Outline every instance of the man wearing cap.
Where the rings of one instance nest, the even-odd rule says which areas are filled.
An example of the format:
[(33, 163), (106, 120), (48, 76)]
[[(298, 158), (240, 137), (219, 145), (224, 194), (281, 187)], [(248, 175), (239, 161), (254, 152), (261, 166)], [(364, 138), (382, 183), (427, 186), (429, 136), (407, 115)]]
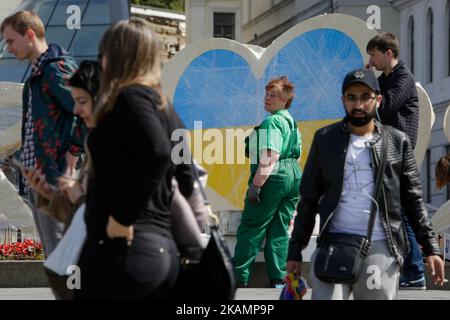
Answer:
[[(372, 237), (372, 247), (364, 261), (362, 270), (354, 284), (326, 282), (318, 279), (314, 271), (314, 265), (317, 249), (311, 257), (311, 283), (313, 288), (312, 299), (348, 299), (352, 293), (355, 299), (395, 299), (400, 268), (408, 251), (407, 241), (401, 208), (404, 208), (418, 240), (423, 247), (427, 261), (433, 275), (433, 281), (442, 285), (444, 278), (444, 266), (440, 250), (423, 201), (419, 175), (410, 142), (405, 133), (391, 127), (384, 126), (375, 121), (375, 113), (382, 100), (378, 82), (373, 72), (366, 69), (357, 69), (346, 75), (342, 86), (343, 100), (346, 117), (341, 121), (318, 130), (314, 137), (305, 168), (300, 187), (300, 198), (291, 239), (289, 245), (287, 271), (301, 274), (302, 250), (307, 246), (314, 228), (316, 214), (320, 215), (320, 230), (319, 242), (330, 234), (336, 233), (366, 236), (373, 199), (377, 201), (378, 211), (375, 220)], [(387, 152), (386, 165), (379, 194), (374, 194), (375, 175), (378, 169), (382, 142), (381, 135), (385, 129), (387, 133)]]

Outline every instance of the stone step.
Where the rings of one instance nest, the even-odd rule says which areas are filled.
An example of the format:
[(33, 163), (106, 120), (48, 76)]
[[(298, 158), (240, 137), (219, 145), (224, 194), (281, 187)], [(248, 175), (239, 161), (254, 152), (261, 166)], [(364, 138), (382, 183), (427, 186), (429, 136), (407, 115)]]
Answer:
[(0, 288), (25, 288), (48, 287), (49, 283), (43, 267), (43, 261), (31, 261), (9, 260), (2, 260), (0, 263)]
[[(249, 282), (249, 288), (270, 288), (269, 284), (270, 282), (268, 278), (264, 262), (255, 262), (252, 272), (251, 278)], [(427, 290), (450, 290), (450, 282), (448, 282), (441, 287), (436, 285), (432, 283), (430, 272), (427, 269), (426, 276), (426, 284)], [(302, 276), (306, 281), (309, 287), (311, 287), (310, 274), (310, 262), (304, 262), (302, 265)], [(450, 278), (450, 262), (446, 262), (445, 267), (445, 274), (447, 279)]]

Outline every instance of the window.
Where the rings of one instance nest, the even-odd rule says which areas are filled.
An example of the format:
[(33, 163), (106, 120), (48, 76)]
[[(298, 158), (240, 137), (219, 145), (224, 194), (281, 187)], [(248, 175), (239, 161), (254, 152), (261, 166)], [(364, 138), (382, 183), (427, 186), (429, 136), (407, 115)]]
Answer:
[(62, 26), (51, 26), (46, 28), (46, 38), (49, 44), (50, 43), (55, 43), (59, 45), (67, 50), (69, 47), (71, 41), (75, 33), (75, 30), (70, 30), (66, 28), (68, 27)]
[(218, 38), (222, 38), (235, 39), (235, 13), (219, 13), (215, 12), (214, 15), (214, 37)]
[(409, 55), (408, 58), (410, 65), (410, 69), (413, 74), (414, 74), (414, 52), (415, 48), (414, 37), (414, 18), (411, 16), (409, 20), (408, 27), (408, 51)]
[(426, 44), (427, 48), (427, 56), (426, 54), (427, 60), (427, 82), (430, 82), (429, 83), (433, 82), (433, 13), (431, 8), (428, 9), (427, 18), (427, 40)]
[[(33, 10), (39, 15), (46, 26), (46, 38), (49, 43), (57, 43), (70, 52), (74, 57), (78, 63), (82, 60), (87, 59), (96, 59), (98, 48), (98, 44), (104, 32), (110, 24), (118, 20), (125, 19), (129, 17), (128, 0), (114, 1), (114, 5), (109, 0), (80, 0), (75, 2), (72, 0), (29, 0), (23, 2), (21, 9), (29, 10)], [(27, 60), (23, 61), (19, 61), (4, 49), (4, 41), (0, 42), (0, 81), (24, 82), (28, 76), (31, 69)], [(69, 30), (66, 25), (67, 19), (70, 15), (67, 11), (67, 7), (75, 3), (80, 7), (81, 19), (81, 29), (77, 30)]]
[(44, 0), (42, 1), (32, 1), (32, 4), (24, 9), (27, 10), (32, 10), (36, 13), (37, 13), (45, 25), (48, 25), (50, 19), (57, 3), (57, 0)]
[(82, 24), (110, 24), (110, 10), (109, 5), (107, 0), (97, 0), (93, 1), (91, 0), (88, 8), (82, 21)]
[(86, 8), (87, 0), (77, 0), (79, 1), (75, 2), (72, 0), (59, 0), (58, 3), (51, 16), (51, 19), (49, 23), (50, 26), (66, 26), (67, 21), (68, 17), (73, 13), (67, 13), (67, 8), (72, 5), (76, 4), (80, 9), (80, 13), (82, 14)]
[(95, 25), (93, 26), (86, 26), (81, 28), (77, 33), (74, 39), (73, 43), (71, 47), (71, 52), (74, 56), (78, 57), (89, 58), (96, 57), (98, 50), (98, 45), (104, 32), (105, 32), (109, 25)]

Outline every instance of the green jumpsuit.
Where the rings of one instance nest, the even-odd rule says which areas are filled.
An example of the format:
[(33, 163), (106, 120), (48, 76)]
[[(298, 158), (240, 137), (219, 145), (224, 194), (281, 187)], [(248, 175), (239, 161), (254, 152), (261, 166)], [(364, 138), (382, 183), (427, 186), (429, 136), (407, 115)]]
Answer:
[(301, 171), (298, 161), (301, 154), (301, 137), (294, 120), (287, 110), (283, 109), (276, 112), (263, 121), (261, 125), (255, 128), (254, 133), (257, 138), (255, 143), (250, 143), (250, 147), (246, 138), (246, 142), (251, 161), (251, 172), (249, 182), (250, 187), (259, 164), (259, 155), (262, 150), (269, 149), (281, 154), (279, 160), (272, 173), (262, 188), (260, 195), (261, 201), (258, 205), (248, 201), (248, 190), (240, 224), (237, 231), (237, 240), (233, 260), (237, 281), (243, 284), (247, 284), (250, 277), (250, 270), (265, 237), (264, 256), (268, 275), (270, 280), (279, 280), (284, 279), (286, 272), (286, 264), (288, 245), (288, 228), (299, 199), (299, 188), (301, 176)]

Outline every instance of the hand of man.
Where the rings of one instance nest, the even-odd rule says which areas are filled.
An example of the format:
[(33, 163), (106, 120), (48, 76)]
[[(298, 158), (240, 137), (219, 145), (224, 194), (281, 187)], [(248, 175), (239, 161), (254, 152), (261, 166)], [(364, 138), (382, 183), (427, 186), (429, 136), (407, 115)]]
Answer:
[(373, 66), (373, 64), (371, 60), (370, 59), (369, 64), (368, 62), (365, 66), (366, 69), (372, 70)]
[(61, 191), (68, 196), (70, 201), (71, 201), (74, 205), (77, 201), (84, 193), (78, 180), (65, 176), (62, 176), (58, 178), (58, 186)]
[(297, 277), (301, 277), (301, 268), (302, 262), (298, 261), (288, 261), (286, 267), (287, 273), (294, 273)]
[(432, 276), (432, 280), (435, 285), (439, 285), (443, 286), (445, 278), (444, 263), (441, 257), (437, 255), (431, 255), (426, 257), (426, 263), (429, 269)]
[(73, 176), (76, 170), (76, 166), (78, 161), (79, 156), (75, 156), (68, 151), (67, 153), (66, 151), (65, 157), (67, 164), (66, 171), (64, 174), (64, 176), (74, 177)]
[(248, 194), (248, 198), (250, 202), (254, 204), (258, 204), (261, 202), (260, 195), (261, 187), (258, 187), (253, 184), (252, 184), (249, 189)]
[(36, 170), (27, 168), (27, 169), (21, 171), (23, 176), (27, 179), (29, 186), (43, 197), (48, 200), (50, 200), (53, 192), (50, 186), (46, 181), (46, 177), (40, 170)]

